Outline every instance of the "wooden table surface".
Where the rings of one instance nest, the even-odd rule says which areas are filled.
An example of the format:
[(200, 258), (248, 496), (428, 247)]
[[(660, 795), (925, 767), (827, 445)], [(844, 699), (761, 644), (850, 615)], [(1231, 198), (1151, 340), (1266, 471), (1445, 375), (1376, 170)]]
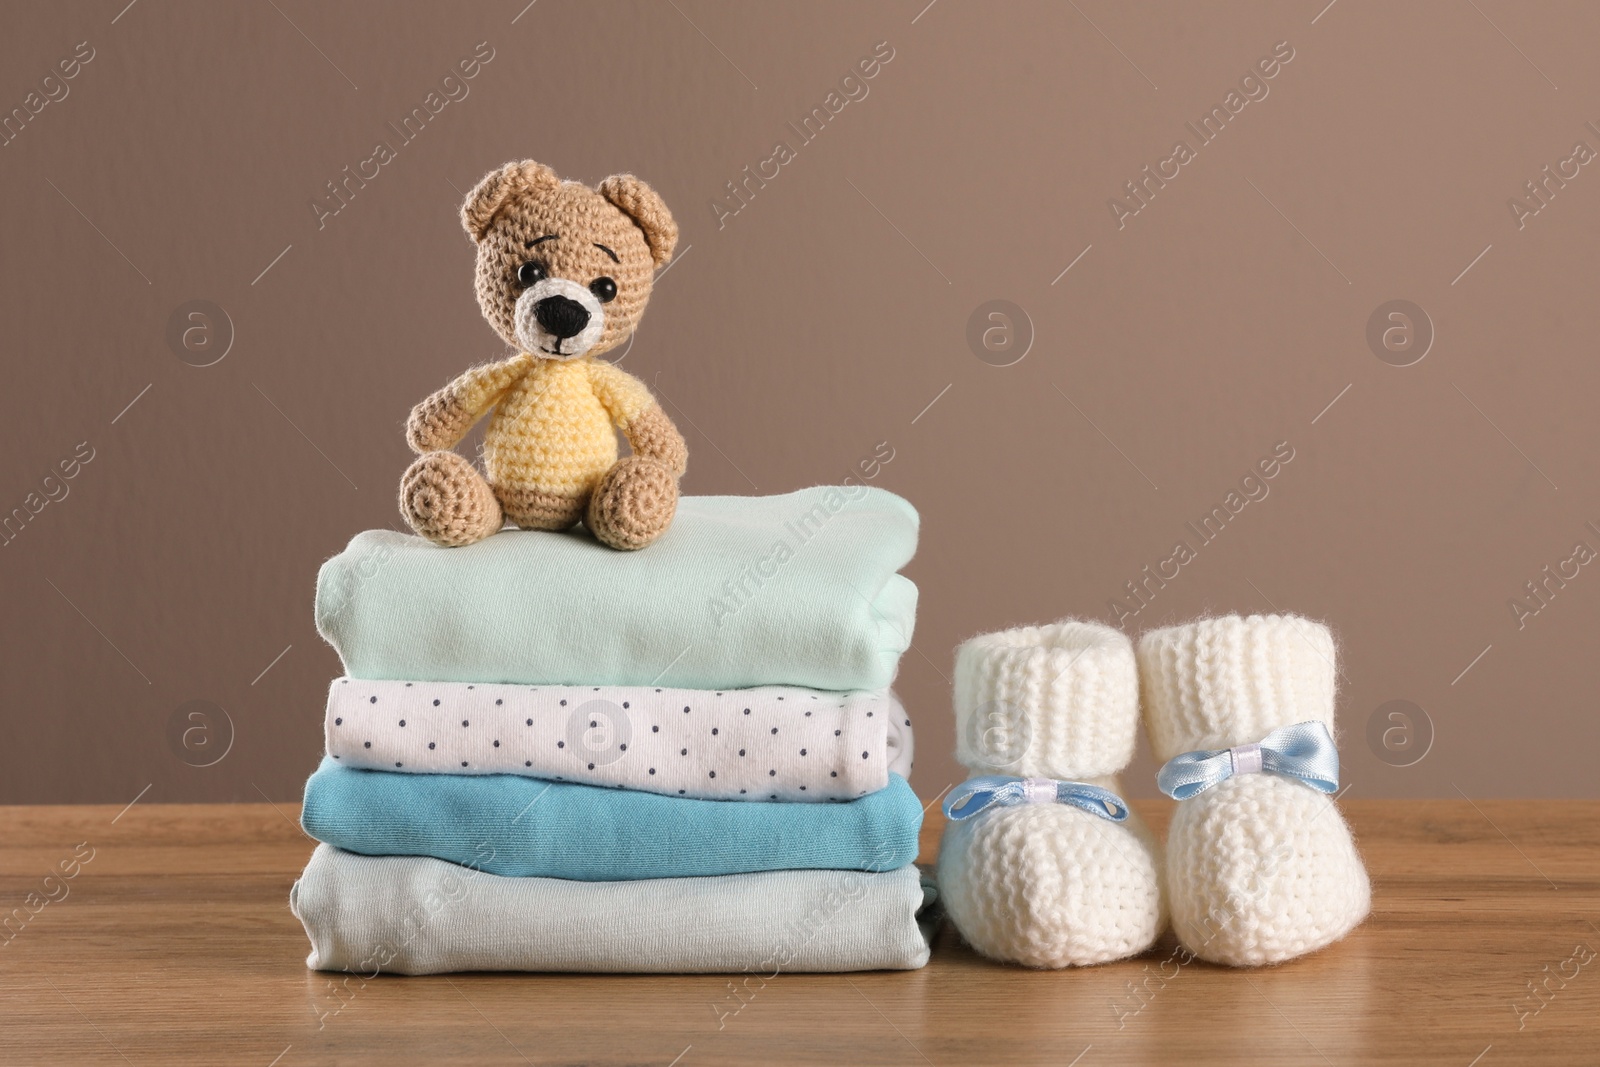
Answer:
[[(286, 904), (289, 887), (311, 850), (291, 805), (0, 808), (0, 902), (32, 915), (0, 938), (0, 1062), (22, 1064), (493, 1064), (933, 1064), (937, 1065), (1264, 1064), (1597, 1064), (1600, 1056), (1600, 802), (1350, 800), (1346, 805), (1373, 878), (1374, 916), (1349, 939), (1323, 953), (1272, 969), (1239, 972), (1197, 962), (1176, 968), (1170, 941), (1141, 959), (1077, 971), (1032, 972), (976, 958), (947, 926), (923, 971), (846, 975), (780, 974), (719, 1027), (714, 1005), (729, 995), (725, 977), (470, 975), (355, 981), (341, 998), (329, 975), (306, 970), (307, 942)], [(1138, 805), (1159, 829), (1167, 822), (1165, 803)], [(930, 824), (923, 840), (929, 858), (940, 827)]]

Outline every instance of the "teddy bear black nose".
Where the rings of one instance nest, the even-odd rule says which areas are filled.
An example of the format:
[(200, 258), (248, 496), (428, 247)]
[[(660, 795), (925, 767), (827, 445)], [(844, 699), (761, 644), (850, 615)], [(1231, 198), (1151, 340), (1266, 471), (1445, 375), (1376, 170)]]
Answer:
[(535, 317), (539, 325), (547, 332), (560, 339), (572, 338), (582, 332), (589, 322), (589, 312), (580, 304), (564, 296), (552, 295), (539, 300), (535, 306)]

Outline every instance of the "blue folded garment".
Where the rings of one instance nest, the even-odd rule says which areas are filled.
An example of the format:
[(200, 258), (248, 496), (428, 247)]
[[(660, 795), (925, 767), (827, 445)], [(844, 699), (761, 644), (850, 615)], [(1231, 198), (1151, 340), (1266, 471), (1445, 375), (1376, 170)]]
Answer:
[(899, 571), (916, 549), (918, 515), (907, 501), (882, 489), (858, 485), (812, 488), (776, 497), (683, 497), (672, 527), (654, 544), (639, 552), (614, 552), (581, 530), (564, 533), (506, 530), (468, 547), (442, 549), (419, 538), (386, 531), (364, 531), (320, 569), (315, 616), (320, 633), (335, 647), (352, 679), (548, 685), (638, 685), (718, 690), (784, 684), (839, 692), (888, 688), (912, 635), (918, 591)]
[(347, 851), (369, 855), (431, 856), (501, 875), (604, 881), (710, 876), (790, 869), (894, 870), (914, 861), (923, 809), (906, 780), (891, 774), (888, 787), (853, 801), (815, 804), (704, 800), (506, 775), (466, 776), (369, 771), (342, 767), (329, 757), (306, 784), (301, 821), (310, 836)]

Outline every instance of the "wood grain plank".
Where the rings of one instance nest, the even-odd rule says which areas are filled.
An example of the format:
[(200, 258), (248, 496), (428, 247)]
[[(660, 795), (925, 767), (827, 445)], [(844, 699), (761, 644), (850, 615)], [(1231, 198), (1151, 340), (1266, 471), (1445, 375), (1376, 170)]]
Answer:
[[(1578, 948), (1600, 949), (1600, 801), (1353, 801), (1346, 804), (1374, 881), (1375, 914), (1343, 944), (1285, 966), (1248, 972), (1176, 961), (1170, 939), (1140, 959), (1079, 971), (1033, 972), (983, 961), (946, 927), (929, 966), (918, 972), (825, 976), (783, 974), (735, 1000), (726, 977), (471, 975), (363, 980), (307, 971), (305, 936), (286, 907), (288, 889), (311, 849), (290, 805), (137, 805), (119, 816), (119, 807), (2, 808), (0, 817), (0, 907), (56, 896), (0, 942), (0, 1064), (378, 1063), (573, 1064), (1041, 1064), (1409, 1064), (1596, 1063), (1600, 960), (1555, 979)], [(85, 844), (94, 854), (70, 879), (45, 882), (52, 872)], [(1156, 800), (1137, 805), (1160, 832), (1170, 805)], [(923, 859), (935, 856), (940, 826), (935, 812), (923, 834)], [(1536, 999), (1528, 983), (1548, 983)]]

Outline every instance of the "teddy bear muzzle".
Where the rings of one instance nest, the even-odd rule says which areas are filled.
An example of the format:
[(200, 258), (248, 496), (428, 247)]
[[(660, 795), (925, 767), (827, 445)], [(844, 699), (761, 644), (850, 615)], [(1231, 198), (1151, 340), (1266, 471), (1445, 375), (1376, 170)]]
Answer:
[(518, 340), (527, 352), (549, 358), (568, 359), (583, 355), (599, 342), (605, 330), (604, 309), (598, 298), (587, 288), (569, 279), (546, 278), (527, 288), (516, 300), (515, 321)]

